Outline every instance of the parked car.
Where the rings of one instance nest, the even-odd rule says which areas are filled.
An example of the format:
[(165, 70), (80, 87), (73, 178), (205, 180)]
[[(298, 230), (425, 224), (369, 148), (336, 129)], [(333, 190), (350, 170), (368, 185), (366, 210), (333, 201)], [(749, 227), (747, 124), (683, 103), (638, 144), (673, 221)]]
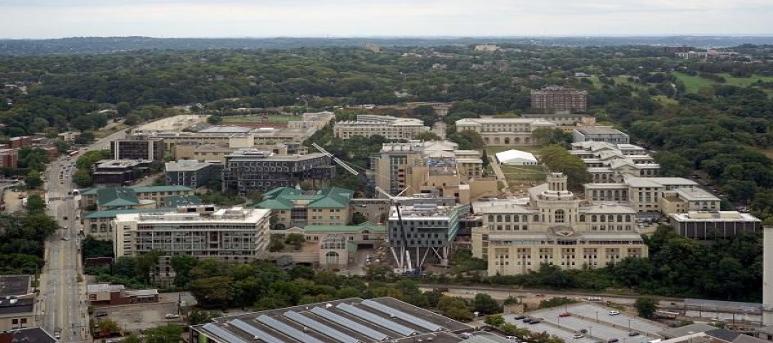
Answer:
[(633, 337), (638, 336), (639, 334), (639, 332), (633, 331), (632, 331), (628, 333), (628, 336)]
[(557, 316), (562, 317), (567, 317), (571, 316), (571, 313), (567, 312), (562, 312), (564, 313), (561, 313)]
[(103, 311), (97, 311), (94, 313), (94, 317), (104, 317), (108, 315), (108, 313)]
[(573, 338), (578, 339), (585, 337), (583, 336), (585, 335), (581, 333), (577, 333), (573, 335)]
[(532, 320), (528, 323), (531, 324), (537, 324), (541, 323), (541, 320), (539, 319), (536, 319)]
[(611, 310), (610, 312), (609, 310), (609, 315), (611, 316), (615, 316), (620, 314), (620, 312), (615, 310)]
[(530, 318), (527, 317), (523, 319), (523, 323), (527, 323), (527, 324), (532, 322), (532, 320), (534, 319)]
[(180, 316), (181, 315), (172, 313), (168, 313), (165, 315), (165, 319), (176, 319), (180, 317)]
[(615, 338), (611, 338), (613, 339), (610, 339), (606, 342), (609, 343), (615, 343), (619, 342), (619, 339)]
[(524, 315), (518, 315), (514, 316), (514, 319), (517, 320), (522, 320), (526, 318), (526, 316)]

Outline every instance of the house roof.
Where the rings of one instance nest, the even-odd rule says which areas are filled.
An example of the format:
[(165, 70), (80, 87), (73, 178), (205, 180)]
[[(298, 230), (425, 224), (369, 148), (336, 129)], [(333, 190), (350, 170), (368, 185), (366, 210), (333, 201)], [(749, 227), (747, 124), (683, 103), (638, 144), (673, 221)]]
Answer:
[(107, 188), (104, 188), (97, 191), (97, 205), (104, 207), (119, 207), (134, 206), (139, 204), (139, 201), (134, 190), (128, 188), (116, 187), (111, 187)]
[(287, 210), (291, 209), (297, 205), (304, 205), (309, 208), (344, 208), (348, 207), (353, 195), (353, 191), (346, 189), (335, 187), (325, 189), (317, 191), (305, 191), (294, 188), (286, 187), (279, 187), (265, 193), (263, 197), (264, 200), (254, 206), (261, 208)]
[(303, 228), (305, 233), (358, 233), (366, 230), (370, 232), (377, 233), (382, 233), (386, 232), (386, 225), (377, 225), (367, 222), (357, 225), (307, 225)]
[(11, 330), (11, 331), (0, 333), (0, 343), (34, 342), (37, 343), (55, 343), (58, 341), (44, 330), (40, 328), (25, 328), (23, 329)]

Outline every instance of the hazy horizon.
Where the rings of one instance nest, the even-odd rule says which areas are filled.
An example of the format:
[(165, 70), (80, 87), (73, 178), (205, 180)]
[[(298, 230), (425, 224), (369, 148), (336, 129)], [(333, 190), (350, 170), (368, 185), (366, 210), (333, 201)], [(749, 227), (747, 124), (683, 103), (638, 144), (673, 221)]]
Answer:
[(551, 37), (708, 36), (773, 36), (773, 1), (761, 0), (724, 1), (720, 0), (602, 0), (577, 1), (557, 0), (530, 1), (520, 0), (494, 0), (474, 2), (459, 0), (427, 0), (421, 1), (399, 0), (349, 0), (327, 1), (293, 0), (228, 0), (224, 1), (202, 0), (109, 0), (105, 1), (93, 0), (0, 0), (3, 20), (0, 24), (0, 37), (12, 39), (37, 39), (83, 37), (117, 37), (138, 36), (160, 38), (360, 38), (529, 37)]

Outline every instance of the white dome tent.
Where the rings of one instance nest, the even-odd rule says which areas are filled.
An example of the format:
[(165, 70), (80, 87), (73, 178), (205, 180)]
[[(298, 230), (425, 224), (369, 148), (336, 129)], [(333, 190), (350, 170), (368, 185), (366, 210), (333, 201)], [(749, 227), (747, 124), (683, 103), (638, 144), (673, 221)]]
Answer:
[(496, 153), (497, 160), (500, 164), (507, 165), (537, 165), (538, 162), (535, 156), (531, 153), (523, 151), (517, 150), (508, 150), (502, 152)]

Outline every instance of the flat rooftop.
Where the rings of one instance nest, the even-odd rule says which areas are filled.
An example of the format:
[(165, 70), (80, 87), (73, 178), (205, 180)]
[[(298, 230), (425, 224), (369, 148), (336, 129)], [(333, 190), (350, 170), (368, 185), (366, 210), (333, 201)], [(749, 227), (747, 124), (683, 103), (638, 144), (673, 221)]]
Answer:
[(31, 279), (31, 275), (2, 275), (0, 278), (0, 297), (25, 295), (30, 292)]
[(751, 215), (751, 214), (734, 211), (718, 211), (714, 212), (704, 211), (692, 211), (685, 213), (680, 213), (672, 214), (670, 217), (679, 222), (702, 222), (706, 221), (711, 222), (761, 222), (761, 220)]
[(583, 127), (574, 129), (574, 130), (586, 135), (628, 135), (623, 132), (617, 129), (611, 127), (597, 126), (592, 127)]
[(456, 333), (473, 330), (470, 326), (432, 312), (389, 297), (369, 299), (351, 298), (318, 303), (217, 318), (208, 324), (193, 326), (192, 329), (213, 338), (218, 342), (239, 343), (254, 342), (256, 338), (264, 342), (289, 342), (316, 343), (361, 342), (365, 343), (386, 341), (399, 342), (417, 342), (431, 337), (433, 342), (448, 343), (456, 343), (464, 340)]

